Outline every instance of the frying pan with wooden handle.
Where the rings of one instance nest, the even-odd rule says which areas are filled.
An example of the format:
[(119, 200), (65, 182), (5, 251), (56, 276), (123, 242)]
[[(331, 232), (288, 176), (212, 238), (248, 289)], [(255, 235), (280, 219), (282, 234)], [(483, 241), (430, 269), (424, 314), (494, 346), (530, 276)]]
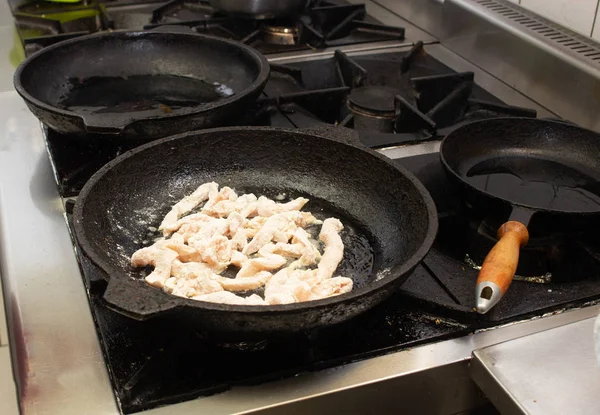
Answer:
[(499, 301), (509, 288), (518, 266), (520, 249), (528, 243), (530, 236), (558, 233), (573, 233), (588, 229), (600, 219), (600, 134), (563, 122), (526, 118), (498, 118), (474, 122), (463, 126), (448, 134), (442, 143), (440, 151), (441, 161), (450, 177), (460, 188), (467, 204), (485, 213), (508, 219), (498, 228), (498, 241), (484, 261), (476, 283), (476, 308), (479, 313), (486, 313)]

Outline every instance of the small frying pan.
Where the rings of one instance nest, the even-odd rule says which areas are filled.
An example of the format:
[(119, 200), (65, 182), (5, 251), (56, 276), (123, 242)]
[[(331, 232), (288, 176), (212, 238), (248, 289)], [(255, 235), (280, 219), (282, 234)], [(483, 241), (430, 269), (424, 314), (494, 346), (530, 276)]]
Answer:
[(468, 204), (484, 213), (509, 219), (498, 228), (498, 241), (486, 257), (478, 277), (476, 288), (476, 306), (479, 313), (485, 313), (498, 303), (510, 285), (517, 269), (520, 248), (528, 243), (530, 236), (559, 233), (573, 233), (587, 229), (600, 217), (600, 134), (561, 122), (527, 118), (498, 118), (474, 122), (462, 126), (445, 137), (440, 150), (441, 161), (452, 180), (460, 186), (463, 196)]

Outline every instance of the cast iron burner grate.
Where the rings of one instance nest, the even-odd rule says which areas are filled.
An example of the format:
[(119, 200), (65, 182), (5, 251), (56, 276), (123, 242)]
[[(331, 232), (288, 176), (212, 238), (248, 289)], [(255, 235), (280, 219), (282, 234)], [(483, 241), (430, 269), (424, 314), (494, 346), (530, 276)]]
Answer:
[(172, 0), (166, 3), (149, 0), (142, 2), (130, 2), (123, 0), (105, 2), (91, 1), (69, 5), (37, 1), (18, 6), (13, 14), (27, 55), (59, 41), (87, 34), (109, 30), (148, 30), (166, 26), (184, 27), (194, 32), (208, 34), (235, 40), (250, 45), (265, 54), (322, 48), (389, 40), (404, 40), (405, 28), (383, 25), (367, 15), (365, 4), (342, 4), (332, 1), (313, 0), (299, 15), (291, 18), (268, 20), (239, 19), (219, 13), (205, 0)]
[[(352, 44), (389, 40), (404, 40), (405, 28), (382, 25), (368, 18), (364, 4), (349, 5), (323, 1), (312, 1), (298, 17), (284, 19), (266, 20), (237, 19), (221, 15), (217, 13), (202, 19), (174, 23), (168, 18), (190, 7), (188, 0), (172, 0), (164, 6), (154, 11), (151, 22), (145, 29), (150, 29), (162, 25), (182, 25), (190, 27), (194, 32), (212, 34), (240, 41), (253, 47), (264, 53), (274, 53), (294, 50), (317, 49)], [(205, 6), (204, 11), (210, 13), (210, 6)]]
[[(443, 310), (443, 314), (465, 323), (472, 321), (483, 327), (513, 320), (527, 318), (600, 298), (600, 239), (593, 235), (570, 235), (568, 242), (569, 250), (558, 255), (548, 251), (553, 249), (553, 240), (540, 252), (535, 248), (532, 253), (521, 251), (524, 262), (519, 269), (526, 277), (535, 277), (524, 280), (515, 280), (501, 301), (487, 315), (479, 315), (474, 310), (475, 287), (478, 271), (465, 258), (466, 254), (473, 254), (472, 247), (481, 245), (481, 256), (475, 259), (479, 264), (494, 243), (483, 238), (474, 231), (472, 222), (477, 228), (485, 217), (466, 208), (456, 189), (447, 178), (440, 161), (439, 154), (435, 153), (396, 160), (395, 162), (411, 170), (427, 188), (435, 201), (439, 216), (439, 231), (433, 248), (416, 271), (402, 286), (403, 293), (421, 302), (429, 310)], [(540, 266), (553, 273), (552, 278), (535, 278)], [(540, 264), (540, 258), (547, 263)]]
[(280, 337), (270, 337), (250, 343), (213, 338), (188, 326), (178, 324), (176, 319), (154, 319), (146, 321), (136, 321), (110, 310), (101, 299), (107, 284), (83, 256), (79, 256), (81, 270), (87, 289), (93, 315), (113, 386), (124, 413), (131, 413), (223, 392), (236, 385), (252, 385), (293, 376), (300, 373), (319, 370), (421, 344), (466, 335), (473, 328), (422, 310), (408, 299), (397, 295), (361, 316), (349, 322), (330, 328)]
[(314, 118), (333, 124), (358, 130), (362, 143), (373, 148), (383, 147), (443, 137), (451, 131), (464, 123), (480, 119), (502, 116), (536, 117), (534, 110), (506, 105), (476, 85), (473, 72), (456, 73), (428, 55), (422, 42), (417, 42), (410, 51), (403, 53), (392, 53), (363, 56), (350, 56), (337, 49), (333, 57), (316, 63), (303, 62), (280, 66), (265, 89), (265, 93), (272, 105), (277, 105), (296, 127), (302, 128), (314, 122)]
[[(397, 294), (373, 309), (352, 320), (333, 327), (284, 337), (272, 337), (250, 343), (213, 338), (188, 326), (181, 325), (172, 320), (154, 319), (141, 322), (130, 319), (107, 308), (102, 298), (107, 283), (82, 255), (78, 257), (106, 362), (115, 391), (124, 413), (130, 413), (222, 392), (236, 385), (252, 385), (293, 376), (299, 373), (324, 369), (426, 343), (463, 336), (476, 330), (579, 305), (600, 298), (600, 257), (591, 244), (589, 256), (597, 261), (595, 267), (588, 269), (585, 278), (570, 282), (538, 284), (515, 281), (501, 302), (488, 315), (480, 316), (472, 308), (476, 271), (454, 255), (457, 246), (462, 244), (460, 237), (467, 228), (461, 199), (446, 179), (437, 153), (401, 159), (396, 161), (416, 174), (429, 189), (440, 212), (441, 228), (434, 247)], [(70, 221), (73, 203), (67, 203), (67, 216)]]
[[(418, 44), (410, 52), (376, 53), (371, 55), (349, 56), (339, 50), (330, 58), (283, 65), (271, 64), (271, 75), (263, 94), (254, 107), (241, 118), (232, 117), (232, 125), (266, 125), (291, 128), (315, 128), (324, 123), (355, 128), (364, 144), (371, 147), (381, 147), (404, 143), (438, 139), (463, 122), (499, 116), (535, 116), (535, 111), (506, 105), (476, 85), (472, 73), (456, 73), (432, 57)], [(93, 173), (106, 163), (140, 143), (63, 136), (49, 130), (45, 136), (60, 193), (63, 197), (76, 195)], [(362, 107), (364, 111), (386, 110), (393, 119), (386, 119), (382, 122), (404, 132), (382, 132), (377, 128), (382, 121), (357, 125), (352, 105)], [(398, 97), (412, 97), (412, 104), (402, 108)], [(379, 88), (387, 92), (378, 96)]]

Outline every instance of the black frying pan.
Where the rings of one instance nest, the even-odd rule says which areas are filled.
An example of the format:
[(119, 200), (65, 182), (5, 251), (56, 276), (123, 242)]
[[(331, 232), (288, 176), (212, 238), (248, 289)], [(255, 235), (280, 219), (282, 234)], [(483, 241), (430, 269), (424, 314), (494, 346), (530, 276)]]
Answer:
[(267, 60), (255, 50), (240, 43), (206, 35), (157, 31), (153, 32), (115, 32), (90, 35), (61, 42), (43, 49), (30, 57), (19, 66), (14, 77), (15, 88), (24, 99), (32, 112), (45, 124), (61, 133), (83, 137), (89, 134), (110, 135), (120, 140), (133, 139), (142, 141), (190, 130), (217, 126), (229, 123), (252, 104), (260, 94), (269, 76), (269, 66)]
[[(104, 298), (112, 308), (135, 319), (143, 319), (170, 313), (210, 331), (247, 334), (256, 333), (296, 331), (337, 323), (362, 313), (391, 295), (407, 278), (431, 247), (437, 230), (437, 217), (433, 201), (421, 183), (411, 174), (384, 157), (342, 134), (347, 129), (333, 128), (324, 132), (241, 127), (216, 129), (189, 133), (155, 141), (130, 151), (106, 165), (91, 178), (78, 197), (74, 212), (74, 232), (83, 252), (103, 273), (109, 282)], [(236, 306), (201, 302), (173, 296), (147, 285), (129, 264), (129, 256), (141, 247), (150, 226), (157, 226), (172, 204), (208, 180), (231, 186), (240, 191), (273, 196), (283, 192), (292, 197), (303, 195), (312, 200), (304, 209), (319, 215), (339, 217), (345, 227), (342, 236), (345, 243), (345, 255), (337, 273), (353, 278), (355, 286), (350, 293), (318, 301), (278, 306)]]
[(592, 227), (600, 216), (600, 134), (561, 122), (526, 118), (499, 118), (470, 123), (453, 131), (443, 140), (440, 151), (441, 160), (450, 177), (459, 184), (468, 203), (482, 211), (509, 219), (498, 230), (499, 241), (485, 259), (477, 281), (476, 294), (477, 308), (480, 313), (485, 313), (498, 302), (509, 286), (517, 268), (520, 247), (526, 244), (531, 236), (580, 231)]

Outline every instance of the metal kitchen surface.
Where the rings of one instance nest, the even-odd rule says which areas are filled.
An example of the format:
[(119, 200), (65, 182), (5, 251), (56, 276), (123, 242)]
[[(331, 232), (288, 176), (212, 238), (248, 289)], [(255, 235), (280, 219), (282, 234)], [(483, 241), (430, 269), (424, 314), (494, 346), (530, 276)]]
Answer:
[[(594, 346), (593, 336), (595, 319), (591, 318), (560, 327), (481, 349), (475, 351), (471, 367), (471, 372), (476, 382), (502, 413), (539, 415), (562, 414), (571, 413), (585, 415), (598, 414), (597, 393), (600, 386), (600, 379), (598, 375), (598, 359)], [(570, 351), (569, 355), (558, 358), (566, 349)]]
[[(413, 171), (433, 195), (440, 214), (440, 231), (434, 248), (397, 295), (357, 319), (332, 328), (256, 344), (228, 344), (210, 339), (196, 330), (155, 321), (136, 322), (107, 309), (102, 301), (104, 283), (84, 259), (78, 265), (64, 220), (69, 218), (70, 200), (96, 169), (127, 149), (89, 143), (81, 147), (51, 131), (42, 130), (15, 92), (0, 95), (3, 124), (8, 129), (0, 145), (0, 194), (2, 271), (19, 397), (23, 413), (129, 413), (151, 408), (147, 413), (310, 413), (328, 407), (345, 413), (388, 412), (399, 405), (413, 413), (459, 413), (485, 404), (468, 375), (467, 364), (472, 350), (596, 315), (600, 291), (598, 243), (594, 236), (584, 235), (564, 254), (565, 262), (542, 264), (547, 268), (522, 269), (524, 275), (552, 274), (552, 278), (516, 281), (501, 305), (483, 317), (472, 311), (475, 270), (468, 265), (482, 260), (473, 246), (487, 246), (493, 238), (486, 232), (485, 219), (465, 208), (444, 177), (437, 153), (441, 137), (465, 121), (496, 116), (555, 117), (553, 113), (438, 44), (429, 44), (430, 38), (407, 40), (408, 34), (421, 32), (371, 1), (367, 9), (386, 26), (405, 27), (407, 38), (331, 47), (323, 42), (318, 50), (302, 48), (268, 56), (274, 73), (254, 111), (239, 123), (304, 128), (326, 123), (355, 128), (364, 143)], [(542, 248), (542, 256), (565, 244), (561, 241)], [(539, 267), (540, 251), (531, 253), (531, 263)], [(185, 6), (191, 3), (170, 2), (171, 7)], [(151, 16), (145, 8), (138, 16)], [(228, 361), (229, 370), (219, 363)]]

